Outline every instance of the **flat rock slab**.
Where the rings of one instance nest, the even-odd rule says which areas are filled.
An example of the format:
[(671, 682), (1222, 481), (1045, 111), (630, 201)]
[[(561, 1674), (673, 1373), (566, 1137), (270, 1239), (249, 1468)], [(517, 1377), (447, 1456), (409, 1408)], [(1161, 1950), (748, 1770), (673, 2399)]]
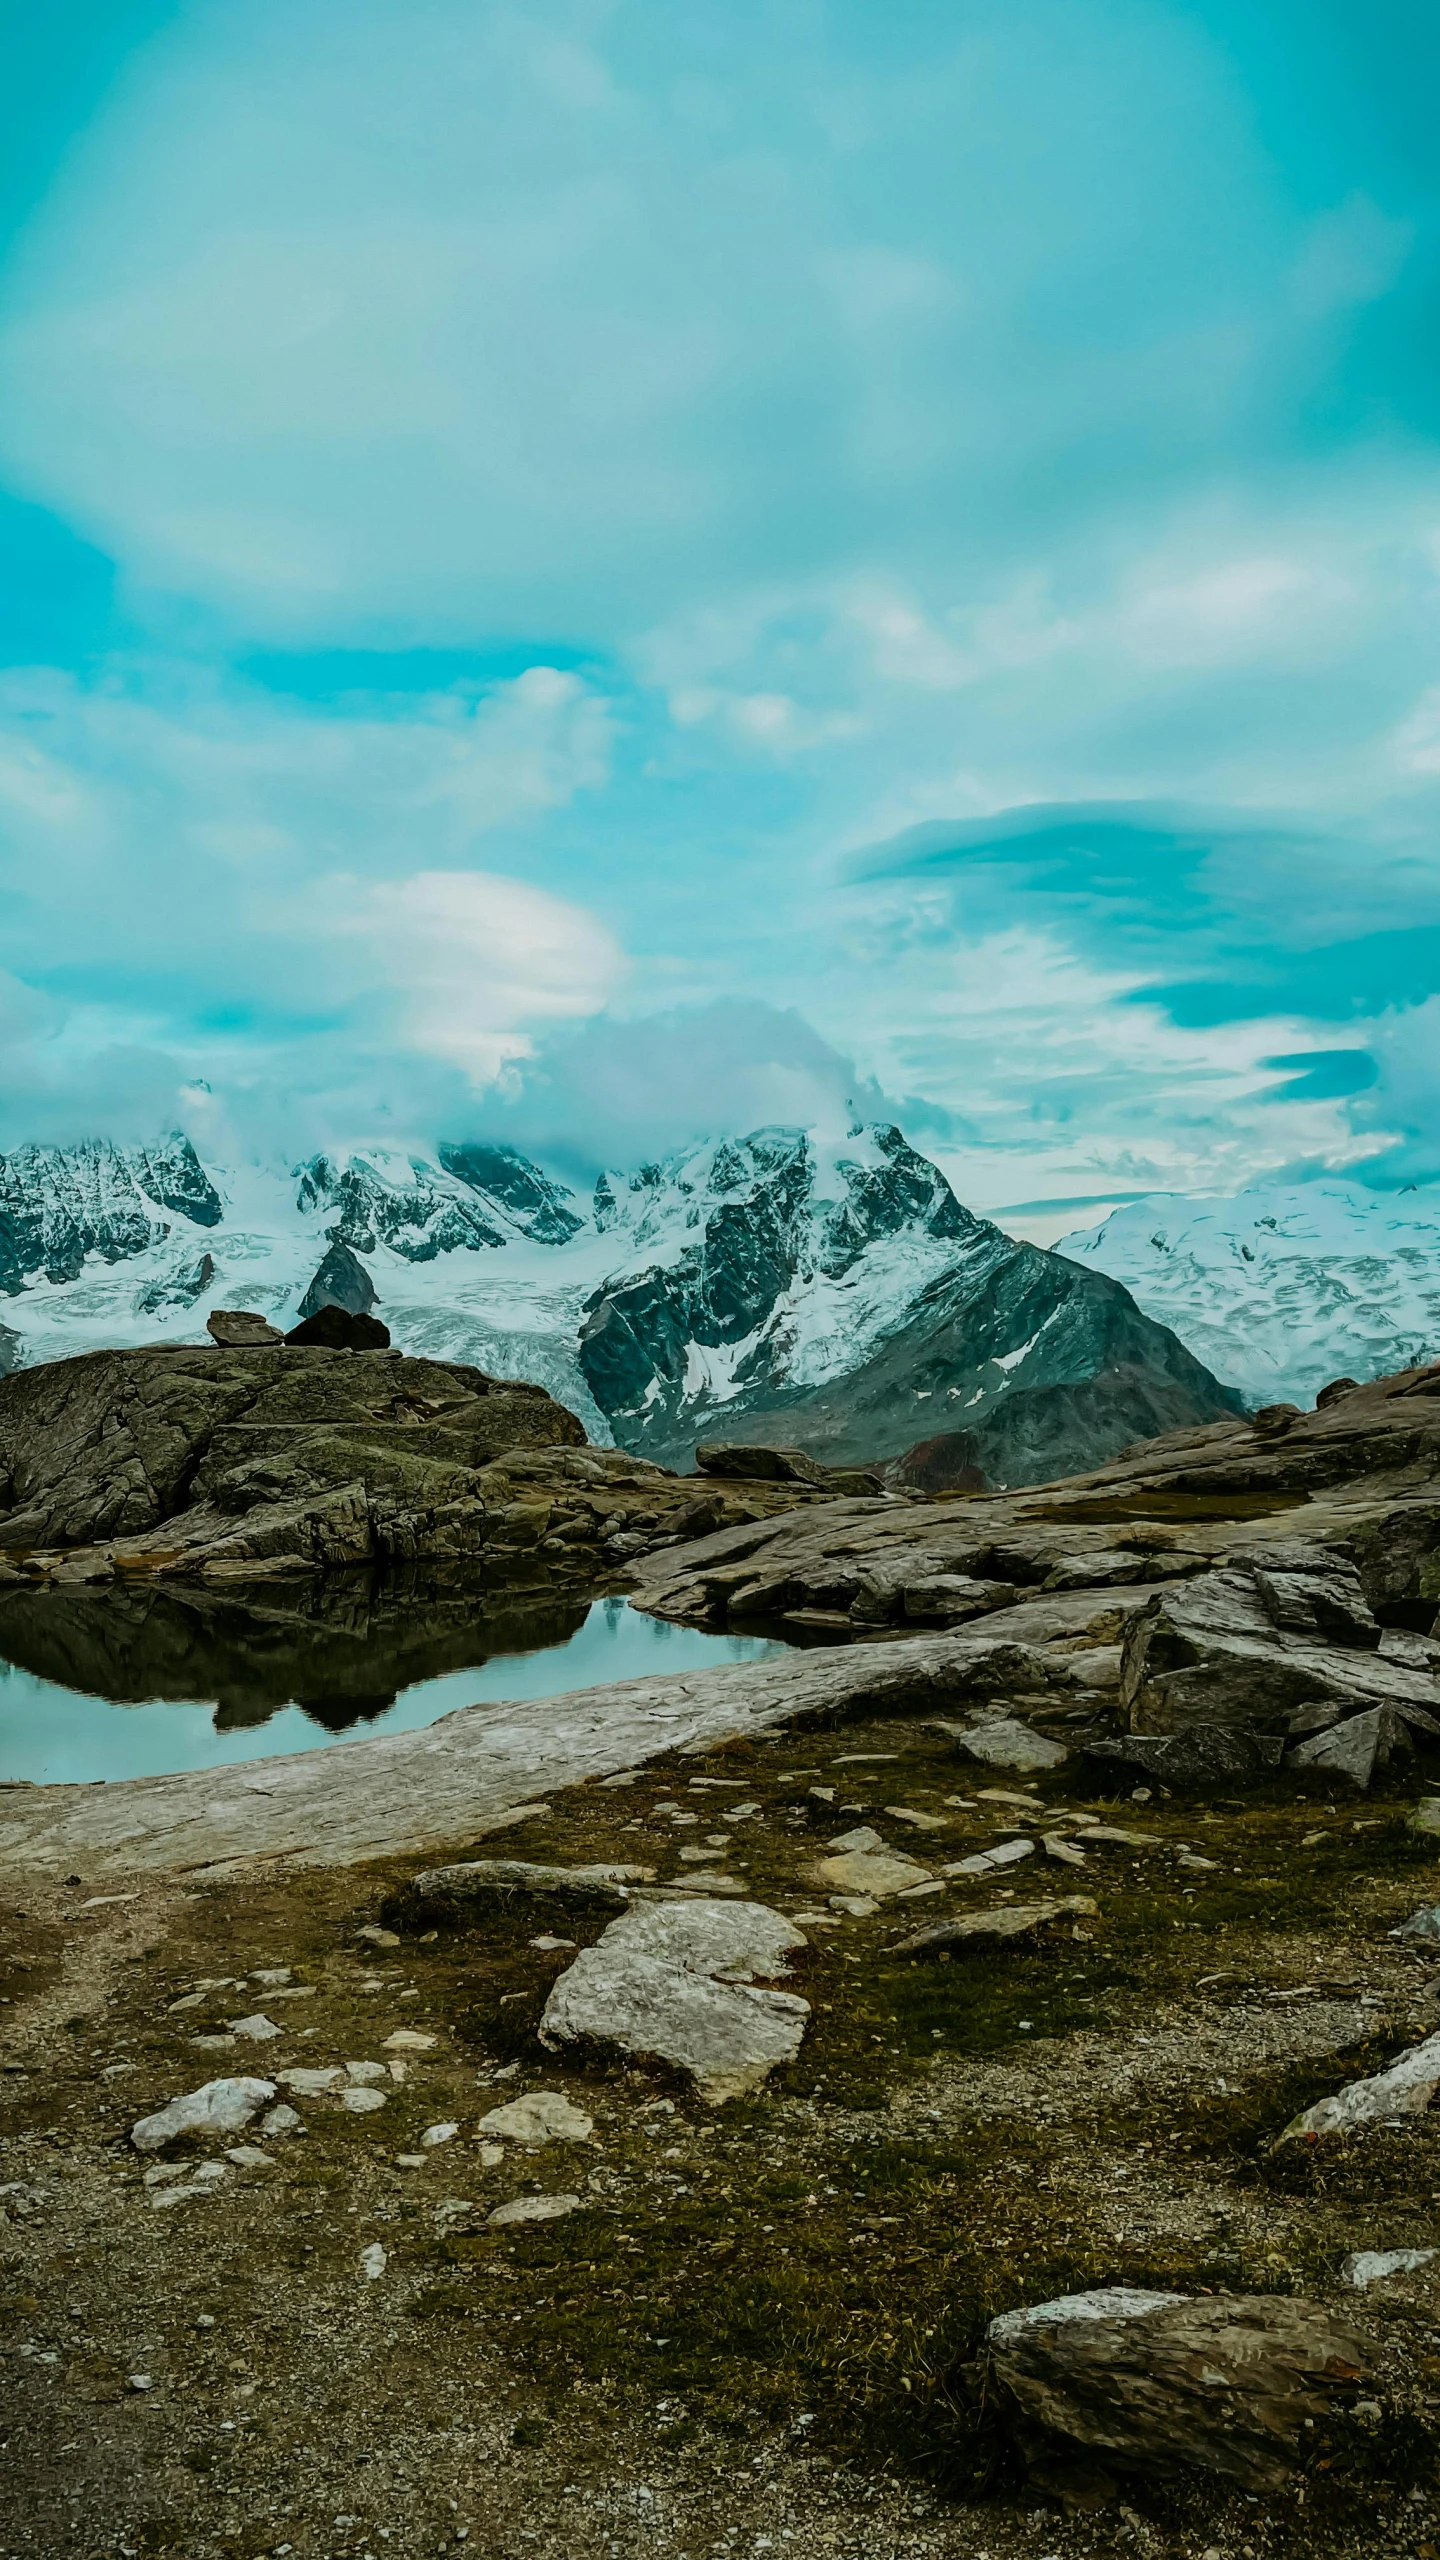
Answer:
[(1413, 2273), (1433, 2261), (1439, 2253), (1433, 2248), (1403, 2248), (1389, 2251), (1366, 2251), (1350, 2253), (1342, 2263), (1342, 2278), (1355, 2290), (1366, 2291), (1375, 2283), (1387, 2281), (1399, 2275)]
[(891, 1954), (940, 1953), (943, 1949), (970, 1946), (982, 1949), (1014, 1938), (1031, 1937), (1060, 1918), (1098, 1917), (1099, 1905), (1091, 1896), (1075, 1895), (1034, 1904), (966, 1914), (930, 1926), (892, 1946)]
[(688, 2073), (701, 2097), (714, 2105), (757, 2088), (773, 2069), (798, 2053), (810, 2012), (808, 2003), (794, 1995), (758, 1987), (753, 1977), (784, 1975), (788, 1952), (806, 1946), (804, 1934), (767, 1907), (752, 1903), (692, 1902), (654, 1905), (616, 1920), (554, 1985), (540, 2024), (540, 2039), (552, 2048), (593, 2042), (635, 2058), (660, 2060)]
[(425, 1924), (441, 1918), (455, 1923), (523, 1899), (542, 1900), (569, 1910), (622, 1910), (628, 1906), (627, 1885), (653, 1881), (654, 1867), (630, 1864), (597, 1864), (573, 1867), (496, 1859), (468, 1862), (423, 1872), (412, 1880), (403, 1897), (407, 1916)]
[(580, 2208), (583, 2199), (574, 2192), (556, 2194), (519, 2197), (497, 2207), (486, 2217), (488, 2225), (495, 2227), (542, 2223), (566, 2217)]
[(931, 1871), (901, 1853), (882, 1851), (854, 1850), (830, 1855), (801, 1869), (801, 1880), (808, 1886), (829, 1893), (871, 1897), (877, 1901), (931, 1881)]
[(1110, 2470), (1168, 2477), (1205, 2472), (1256, 2494), (1281, 2489), (1299, 2466), (1308, 2433), (1363, 2379), (1370, 2357), (1362, 2341), (1322, 2306), (1299, 2298), (1213, 2295), (1199, 2298), (1115, 2286), (1003, 2314), (987, 2331), (993, 2379), (1007, 2397), (1031, 2462), (1081, 2457)]
[(654, 1755), (782, 1729), (803, 1719), (889, 1712), (927, 1716), (961, 1705), (1011, 1671), (1032, 1687), (1045, 1686), (1046, 1671), (1026, 1649), (961, 1632), (726, 1665), (682, 1675), (661, 1674), (538, 1700), (464, 1708), (418, 1731), (373, 1736), (320, 1750), (206, 1770), (104, 1784), (0, 1787), (0, 1871), (63, 1874), (78, 1865), (88, 1877), (207, 1868), (270, 1856), (337, 1865), (500, 1829), (541, 1792), (637, 1768)]
[(1058, 1742), (1039, 1734), (1017, 1718), (1004, 1717), (967, 1727), (945, 1726), (963, 1755), (984, 1765), (1019, 1771), (1043, 1770), (1058, 1767), (1067, 1760), (1067, 1752)]

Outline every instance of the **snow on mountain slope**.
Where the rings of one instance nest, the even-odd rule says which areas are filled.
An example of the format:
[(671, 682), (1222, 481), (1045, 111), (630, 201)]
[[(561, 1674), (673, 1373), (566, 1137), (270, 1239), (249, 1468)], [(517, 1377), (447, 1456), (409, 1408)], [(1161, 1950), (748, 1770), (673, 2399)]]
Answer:
[(1174, 1330), (1201, 1361), (1255, 1404), (1282, 1400), (1310, 1404), (1319, 1388), (1341, 1374), (1363, 1381), (1440, 1356), (1440, 1188), (1413, 1186), (1400, 1193), (1378, 1193), (1353, 1182), (1335, 1179), (1290, 1186), (1259, 1186), (1228, 1198), (1155, 1194), (1116, 1211), (1100, 1226), (1064, 1237), (1056, 1251), (1122, 1282), (1145, 1312)]
[[(683, 1150), (660, 1163), (601, 1176), (588, 1203), (510, 1148), (474, 1144), (408, 1151), (366, 1147), (319, 1156), (298, 1168), (202, 1166), (183, 1137), (151, 1150), (25, 1148), (0, 1161), (0, 1367), (139, 1342), (203, 1340), (210, 1308), (251, 1306), (288, 1328), (324, 1256), (338, 1241), (363, 1262), (395, 1341), (406, 1350), (540, 1382), (580, 1417), (591, 1436), (687, 1466), (697, 1438), (745, 1436), (745, 1416), (765, 1416), (771, 1438), (843, 1435), (848, 1382), (867, 1371), (866, 1450), (895, 1451), (934, 1415), (939, 1392), (958, 1418), (1012, 1393), (1089, 1382), (1121, 1363), (1127, 1376), (1096, 1457), (1142, 1432), (1224, 1409), (1214, 1382), (1135, 1314), (1116, 1331), (1116, 1292), (972, 1216), (896, 1127), (874, 1126), (830, 1144), (800, 1129), (772, 1128)], [(907, 1379), (923, 1334), (929, 1385)], [(1082, 1464), (1100, 1424), (1086, 1424), (1073, 1445)]]

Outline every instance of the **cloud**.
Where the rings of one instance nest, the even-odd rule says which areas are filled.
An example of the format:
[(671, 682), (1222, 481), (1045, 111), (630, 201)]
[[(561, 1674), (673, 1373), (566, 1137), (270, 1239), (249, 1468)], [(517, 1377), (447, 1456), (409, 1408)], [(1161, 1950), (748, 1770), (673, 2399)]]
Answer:
[(609, 714), (578, 677), (538, 667), (473, 699), (457, 695), (371, 703), (347, 718), (315, 714), (242, 685), (207, 686), (153, 665), (108, 667), (94, 684), (34, 671), (0, 679), (0, 857), (12, 977), (0, 1027), (13, 1041), (5, 1114), (12, 1136), (39, 1118), (173, 1110), (175, 1092), (197, 1074), (289, 1105), (362, 1121), (367, 1113), (454, 1105), (527, 1049), (534, 1029), (600, 1008), (621, 982), (625, 962), (612, 931), (582, 904), (475, 857), (597, 787), (608, 769)]
[(812, 1127), (838, 1138), (856, 1121), (902, 1116), (905, 1110), (796, 1012), (752, 1000), (732, 999), (629, 1019), (599, 1017), (568, 1037), (553, 1039), (514, 1079), (501, 1109), (485, 1105), (482, 1125), (585, 1177), (605, 1167), (633, 1165), (699, 1138), (781, 1124)]

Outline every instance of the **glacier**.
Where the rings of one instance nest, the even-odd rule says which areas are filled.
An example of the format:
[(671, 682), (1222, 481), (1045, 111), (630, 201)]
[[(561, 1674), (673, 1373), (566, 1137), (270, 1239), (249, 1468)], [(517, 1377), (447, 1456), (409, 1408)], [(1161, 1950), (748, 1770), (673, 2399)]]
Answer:
[(1279, 1400), (1309, 1405), (1320, 1388), (1342, 1374), (1364, 1382), (1440, 1357), (1440, 1185), (1417, 1185), (1386, 1193), (1338, 1176), (1295, 1184), (1260, 1184), (1232, 1196), (1152, 1194), (1059, 1241), (1057, 1253), (1120, 1281), (1145, 1313), (1175, 1331), (1200, 1360), (1257, 1405)]

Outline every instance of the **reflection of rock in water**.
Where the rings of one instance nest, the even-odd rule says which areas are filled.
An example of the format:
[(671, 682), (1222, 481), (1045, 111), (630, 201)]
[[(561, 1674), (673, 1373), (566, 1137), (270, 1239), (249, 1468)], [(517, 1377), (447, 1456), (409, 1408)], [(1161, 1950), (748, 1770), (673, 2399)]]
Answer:
[(216, 1699), (215, 1728), (226, 1732), (260, 1725), (292, 1703), (332, 1733), (386, 1713), (401, 1690), (447, 1673), (478, 1666), (497, 1653), (527, 1653), (567, 1641), (585, 1621), (588, 1600), (507, 1599), (503, 1587), (478, 1590), (424, 1584), (408, 1573), (384, 1578), (345, 1574), (249, 1596), (154, 1584), (77, 1589), (13, 1589), (0, 1593), (0, 1656), (47, 1681), (122, 1704)]

